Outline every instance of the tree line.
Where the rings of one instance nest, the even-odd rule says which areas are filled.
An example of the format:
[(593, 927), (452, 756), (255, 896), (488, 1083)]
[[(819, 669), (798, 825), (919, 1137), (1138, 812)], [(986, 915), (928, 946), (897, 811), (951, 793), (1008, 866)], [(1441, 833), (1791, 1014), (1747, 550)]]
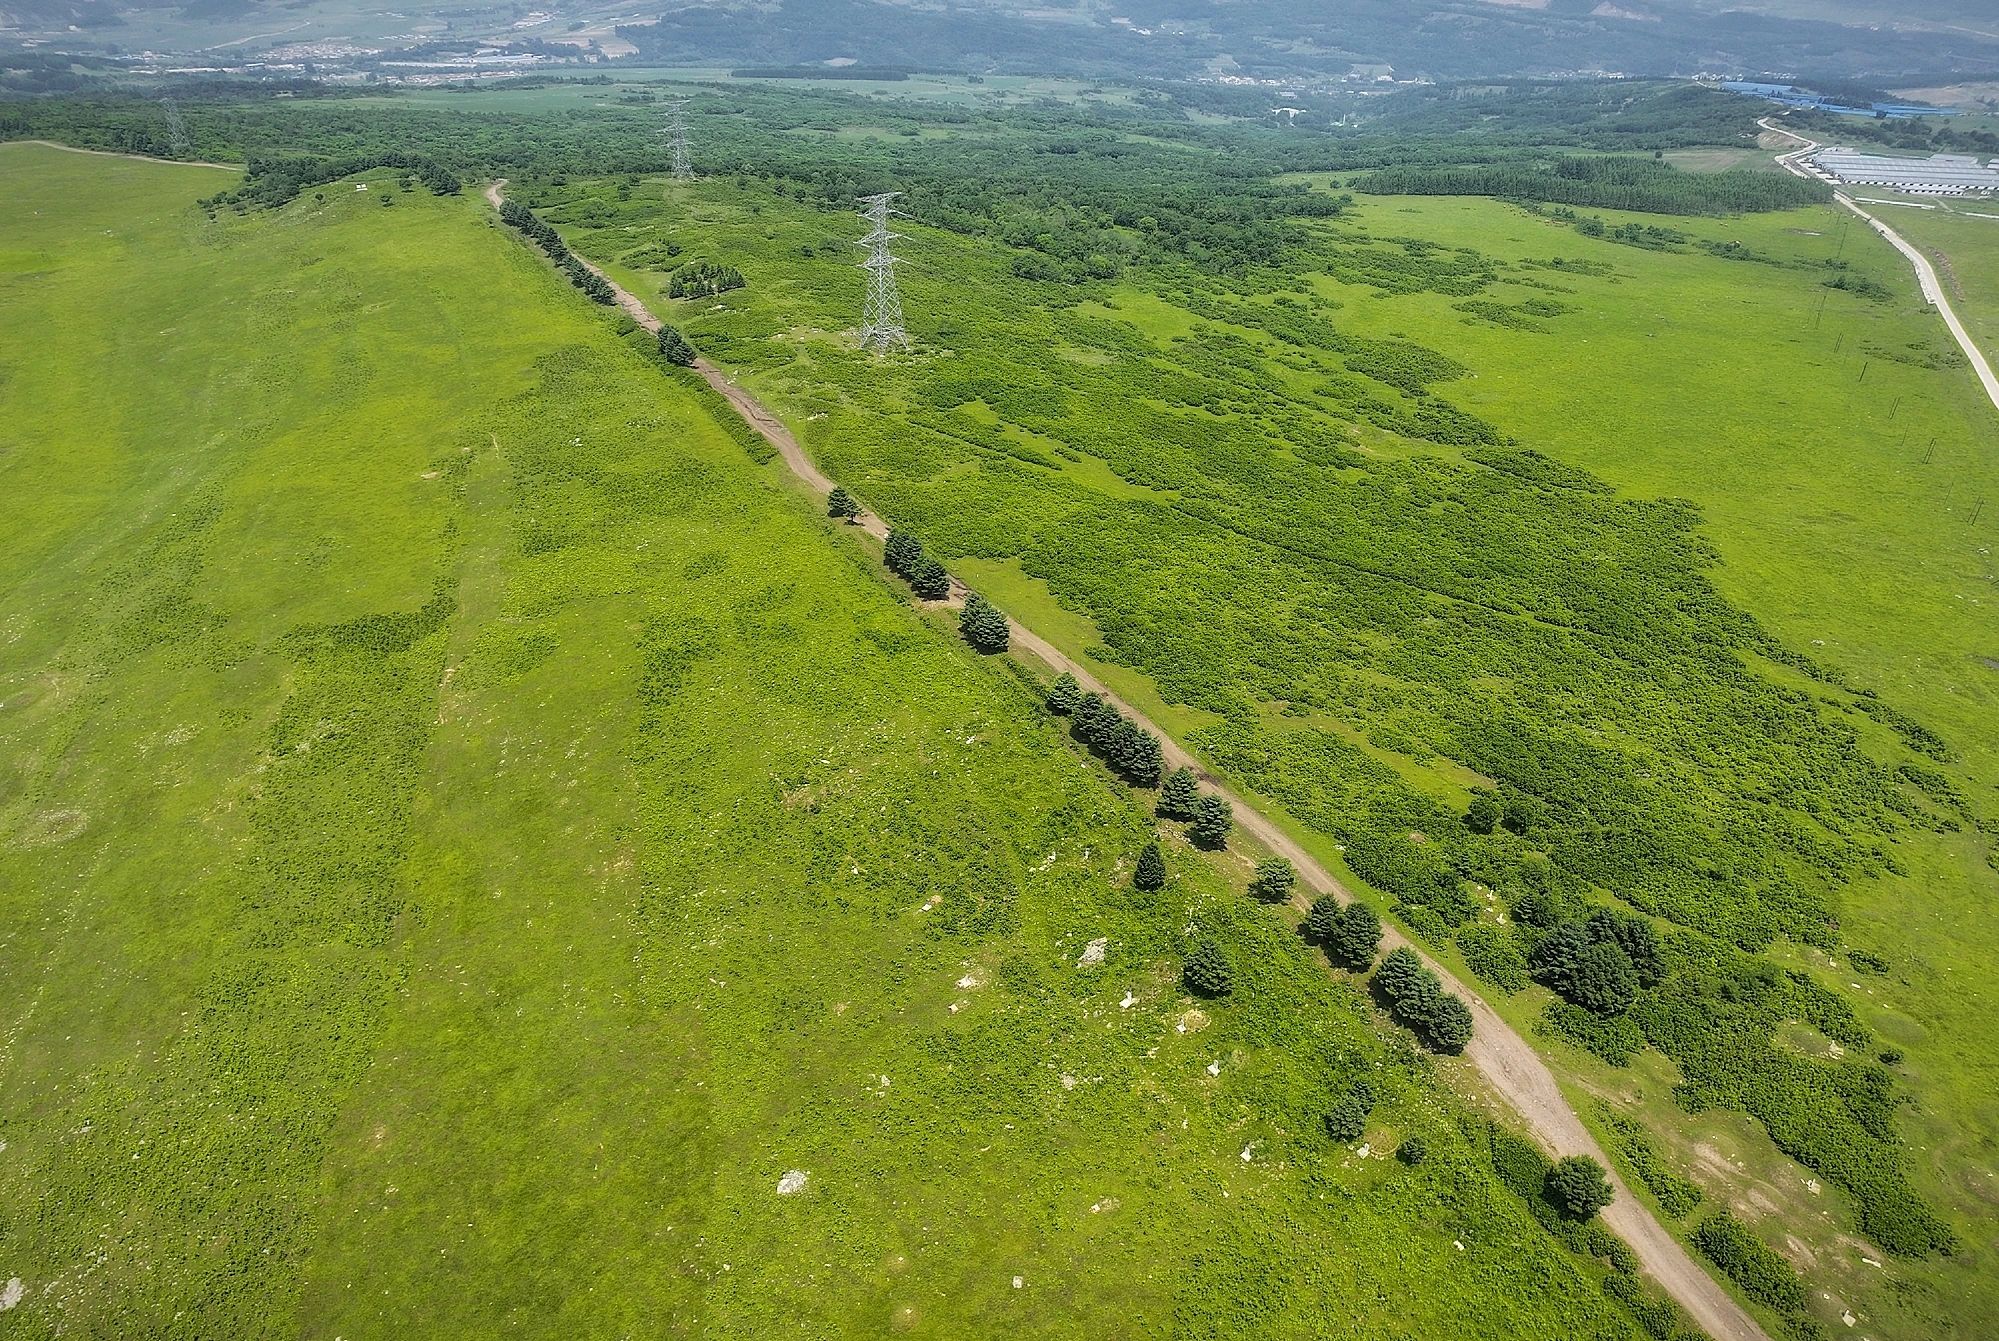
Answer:
[[(602, 305), (615, 305), (617, 295), (608, 282), (569, 251), (557, 232), (523, 205), (511, 199), (502, 202), (500, 213), (502, 220), (535, 242), (587, 297)], [(677, 356), (684, 341), (671, 346), (663, 328), (660, 338), (660, 352), (671, 361), (678, 362)], [(692, 362), (690, 349), (686, 362)]]

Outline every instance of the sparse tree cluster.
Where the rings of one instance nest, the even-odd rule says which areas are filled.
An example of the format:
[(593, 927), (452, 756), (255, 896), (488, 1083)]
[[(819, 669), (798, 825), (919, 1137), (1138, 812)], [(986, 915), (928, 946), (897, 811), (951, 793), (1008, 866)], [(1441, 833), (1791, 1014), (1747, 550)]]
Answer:
[(1010, 640), (1010, 626), (1002, 613), (979, 593), (969, 593), (960, 615), (960, 629), (963, 637), (977, 652), (995, 654), (1006, 650)]
[(570, 252), (554, 229), (516, 201), (507, 200), (502, 203), (500, 211), (502, 220), (536, 242), (557, 266), (567, 274), (573, 284), (592, 300), (604, 305), (615, 305), (616, 295), (609, 283)]
[(920, 542), (905, 532), (892, 530), (886, 541), (885, 564), (907, 582), (918, 597), (925, 600), (940, 600), (949, 595), (949, 576), (941, 564), (925, 552)]
[(1555, 926), (1528, 957), (1534, 976), (1565, 1000), (1599, 1014), (1612, 1015), (1626, 1011), (1634, 1003), (1641, 988), (1656, 985), (1664, 978), (1664, 959), (1655, 929), (1645, 919), (1611, 909), (1599, 909), (1585, 921), (1566, 921)]
[(697, 357), (697, 352), (676, 327), (662, 324), (657, 336), (657, 345), (660, 356), (670, 364), (683, 367), (693, 365)]
[(1132, 785), (1146, 787), (1159, 786), (1163, 769), (1163, 754), (1159, 739), (1128, 720), (1113, 705), (1095, 693), (1081, 693), (1072, 675), (1059, 678), (1046, 701), (1051, 710), (1071, 718), (1071, 734)]
[(1414, 1030), (1436, 1051), (1459, 1053), (1472, 1038), (1471, 1012), (1462, 999), (1445, 992), (1437, 975), (1424, 966), (1414, 951), (1405, 946), (1396, 948), (1383, 958), (1373, 980), (1376, 992), (1398, 1020)]
[(745, 287), (746, 283), (741, 271), (735, 267), (704, 260), (695, 260), (683, 264), (674, 270), (668, 279), (667, 297), (678, 299), (716, 296), (724, 292)]

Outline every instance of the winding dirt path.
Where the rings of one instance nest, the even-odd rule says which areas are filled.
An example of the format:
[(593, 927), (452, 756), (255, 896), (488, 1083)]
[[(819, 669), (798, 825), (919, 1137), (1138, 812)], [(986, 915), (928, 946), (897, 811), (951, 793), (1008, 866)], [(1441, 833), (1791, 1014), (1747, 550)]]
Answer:
[[(1488, 1084), (1515, 1110), (1541, 1146), (1553, 1156), (1589, 1155), (1610, 1169), (1611, 1163), (1561, 1092), (1552, 1073), (1528, 1042), (1481, 998), (1392, 927), (1384, 927), (1384, 950), (1409, 944), (1439, 976), (1446, 989), (1464, 998), (1472, 1013), (1476, 1031), (1463, 1056)], [(1610, 1176), (1617, 1198), (1602, 1213), (1602, 1221), (1631, 1247), (1644, 1269), (1714, 1341), (1770, 1341), (1762, 1328), (1695, 1261), (1612, 1170)], [(1016, 621), (1011, 636), (1014, 651), (1026, 650), (1049, 667), (1072, 674), (1083, 688), (1108, 700), (1136, 724), (1159, 737), (1167, 768), (1192, 767), (1209, 790), (1231, 801), (1237, 826), (1275, 853), (1291, 860), (1300, 877), (1293, 905), (1301, 910), (1322, 893), (1350, 902), (1353, 896), (1333, 873), (1279, 825), (1217, 779), (1174, 738), (1057, 647)], [(693, 366), (778, 453), (791, 473), (818, 495), (830, 492), (834, 482), (817, 468), (782, 421), (705, 357)], [(606, 276), (621, 306), (640, 327), (656, 332), (662, 323), (635, 297)], [(889, 526), (869, 512), (855, 521), (856, 528), (885, 539)], [(505, 179), (486, 188), (485, 197), (498, 209)], [(952, 596), (940, 604), (957, 604), (966, 591), (954, 578)], [(602, 269), (581, 261), (601, 276)]]
[(1762, 128), (1797, 143), (1800, 147), (1775, 156), (1778, 163), (1792, 175), (1835, 185), (1835, 202), (1864, 220), (1869, 226), (1908, 260), (1914, 269), (1924, 301), (1935, 307), (1956, 341), (1995, 409), (1999, 411), (1999, 378), (1958, 317), (1929, 258), (1880, 219), (1860, 207), (1852, 197), (1838, 189), (1836, 180), (1806, 162), (1823, 145), (1773, 123), (1767, 116), (1756, 123)]

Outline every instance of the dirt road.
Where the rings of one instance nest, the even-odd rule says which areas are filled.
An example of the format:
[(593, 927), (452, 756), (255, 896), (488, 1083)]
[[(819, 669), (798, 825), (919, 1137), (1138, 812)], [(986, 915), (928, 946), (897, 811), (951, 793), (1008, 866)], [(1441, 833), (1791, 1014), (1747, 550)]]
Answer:
[(179, 160), (132, 153), (91, 149), (39, 139), (6, 142), (31, 144), (72, 153), (124, 159), (149, 163), (193, 166), (242, 172), (244, 165), (195, 160)]
[[(1425, 955), (1424, 960), (1471, 1009), (1476, 1032), (1464, 1055), (1486, 1083), (1515, 1110), (1542, 1147), (1554, 1156), (1583, 1154), (1611, 1164), (1560, 1091), (1552, 1073), (1527, 1042), (1477, 995)], [(1602, 1214), (1603, 1222), (1631, 1247), (1644, 1269), (1714, 1341), (1769, 1341), (1762, 1329), (1696, 1262), (1613, 1172), (1616, 1199)], [(1273, 852), (1290, 859), (1300, 876), (1296, 905), (1303, 909), (1320, 893), (1350, 901), (1352, 895), (1331, 872), (1276, 823), (1218, 781), (1172, 737), (1059, 649), (1016, 621), (1012, 635), (1013, 650), (1029, 652), (1052, 669), (1072, 673), (1083, 688), (1113, 702), (1125, 716), (1160, 738), (1167, 767), (1193, 767), (1211, 790), (1231, 801), (1237, 825)], [(775, 448), (791, 473), (817, 495), (829, 493), (834, 483), (815, 467), (784, 423), (719, 368), (700, 358), (694, 368)], [(661, 324), (639, 300), (607, 277), (623, 309), (642, 327), (656, 332)], [(890, 528), (871, 512), (858, 520), (857, 528), (882, 539)], [(1384, 949), (1411, 943), (1390, 927), (1384, 933)], [(504, 179), (487, 188), (486, 198), (498, 208)], [(954, 583), (952, 601), (962, 600), (963, 588)]]
[[(1945, 289), (1928, 257), (1877, 217), (1865, 210), (1850, 196), (1835, 188), (1836, 202), (1859, 217), (1909, 261), (1917, 276), (1923, 298), (1938, 311), (1982, 385), (1995, 410), (1999, 410), (1999, 380), (1982, 351), (1976, 345), (1949, 302)], [(1823, 145), (1776, 125), (1768, 117), (1758, 120), (1759, 127), (1797, 143), (1801, 147), (1777, 155), (1777, 162), (1794, 176), (1831, 183), (1835, 181), (1806, 161)]]

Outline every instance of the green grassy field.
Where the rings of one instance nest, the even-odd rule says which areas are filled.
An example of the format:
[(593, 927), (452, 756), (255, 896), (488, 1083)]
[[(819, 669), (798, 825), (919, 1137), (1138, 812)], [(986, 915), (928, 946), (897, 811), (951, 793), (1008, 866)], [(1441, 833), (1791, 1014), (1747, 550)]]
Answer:
[[(1152, 822), (1071, 747), (1004, 662), (981, 661), (900, 598), (863, 554), (712, 420), (710, 404), (498, 227), (476, 197), (432, 198), (376, 173), (271, 213), (209, 220), (191, 206), (222, 174), (5, 145), (0, 158), (0, 858), (0, 1279), (23, 1283), (8, 1336), (833, 1335), (1630, 1337), (1637, 1325), (1601, 1292), (1603, 1268), (1558, 1246), (1496, 1177), (1479, 1118), (1281, 923), (1240, 899), (1241, 865), (1172, 848), (1173, 883), (1152, 899), (1130, 892), (1128, 867)], [(1238, 968), (1236, 997), (1195, 1009), (1175, 978), (1193, 934), (1218, 937)], [(1381, 1093), (1365, 1155), (1325, 1139), (1320, 1114), (1360, 1075)], [(1414, 1169), (1385, 1156), (1411, 1134), (1432, 1148)]]
[(1990, 362), (1999, 350), (1999, 217), (1979, 217), (1999, 214), (1999, 207), (1989, 202), (1955, 202), (1946, 208), (1877, 210), (1903, 236), (1930, 255), (1954, 308)]
[[(860, 297), (850, 222), (738, 181), (672, 189), (651, 181), (621, 194), (593, 182), (535, 193), (551, 221), (777, 406), (831, 472), (1187, 737), (1236, 782), (1289, 814), (1315, 849), (1398, 898), (1411, 927), (1451, 953), (1451, 921), (1482, 928), (1548, 870), (1683, 928), (1668, 988), (1639, 1014), (1659, 1047), (1618, 1068), (1551, 1038), (1577, 1096), (1612, 1095), (1641, 1117), (1672, 1171), (1699, 1181), (1807, 1273), (1811, 1313), (1836, 1328), (1846, 1309), (1885, 1335), (1983, 1336), (1998, 1313), (1991, 1232), (1999, 1083), (1982, 1040), (1992, 1019), (1990, 788), (1999, 776), (1999, 685), (1988, 659), (1991, 509), (1973, 523), (1977, 492), (1999, 475), (1986, 406), (1894, 255), (1826, 208), (1701, 222), (1604, 213), (1606, 238), (1490, 200), (1368, 199), (1318, 232), (1290, 270), (1238, 281), (1182, 272), (1081, 291), (1017, 278), (1006, 250), (908, 224), (903, 277), (918, 357), (878, 366), (851, 344)], [(1468, 837), (1456, 819), (1474, 789), (1496, 782), (1538, 795), (1550, 809), (1523, 839)], [(715, 300), (668, 301), (660, 242), (743, 269), (750, 287)], [(1954, 1228), (1954, 1256), (1891, 1256), (1868, 1239), (1907, 1245), (1918, 1201)], [(1532, 1025), (1549, 999), (1533, 988), (1501, 1006)]]

